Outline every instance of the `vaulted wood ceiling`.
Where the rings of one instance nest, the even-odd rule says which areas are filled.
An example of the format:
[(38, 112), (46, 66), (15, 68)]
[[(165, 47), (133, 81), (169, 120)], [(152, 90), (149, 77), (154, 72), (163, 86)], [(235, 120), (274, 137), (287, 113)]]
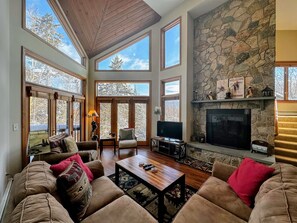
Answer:
[(160, 20), (160, 16), (142, 0), (58, 0), (72, 27), (76, 33), (80, 41), (89, 57), (90, 58), (98, 54), (129, 37), (154, 24)]

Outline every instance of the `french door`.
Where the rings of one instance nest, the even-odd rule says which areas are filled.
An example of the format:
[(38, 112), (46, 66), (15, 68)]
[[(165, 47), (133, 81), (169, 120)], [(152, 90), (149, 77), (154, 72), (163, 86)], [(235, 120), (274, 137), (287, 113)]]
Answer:
[(97, 97), (96, 108), (97, 112), (99, 115), (99, 121), (100, 125), (98, 129), (99, 131), (98, 135), (102, 138), (108, 137), (110, 132), (116, 133), (117, 141), (119, 134), (119, 129), (124, 128), (134, 128), (136, 136), (138, 141), (138, 145), (148, 145), (150, 134), (150, 121), (149, 106), (150, 106), (148, 98), (131, 97), (127, 98), (121, 97)]

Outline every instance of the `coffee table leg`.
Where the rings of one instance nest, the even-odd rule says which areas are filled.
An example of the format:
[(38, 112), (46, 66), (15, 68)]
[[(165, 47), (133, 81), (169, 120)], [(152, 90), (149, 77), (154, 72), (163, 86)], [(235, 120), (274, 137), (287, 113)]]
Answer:
[(163, 222), (164, 212), (164, 195), (163, 193), (159, 193), (158, 196), (158, 222), (161, 223)]
[(181, 202), (184, 202), (185, 200), (185, 176), (184, 174), (181, 178), (180, 182), (181, 190)]
[(115, 182), (118, 187), (119, 185), (119, 167), (116, 163), (115, 165)]

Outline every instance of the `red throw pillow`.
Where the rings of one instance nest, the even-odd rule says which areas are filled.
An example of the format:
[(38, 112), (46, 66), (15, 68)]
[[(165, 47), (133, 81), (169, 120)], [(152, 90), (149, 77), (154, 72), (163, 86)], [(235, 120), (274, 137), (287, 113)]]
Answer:
[(88, 178), (90, 182), (92, 182), (94, 178), (93, 174), (89, 168), (84, 164), (79, 154), (76, 154), (64, 160), (57, 164), (51, 165), (50, 168), (53, 172), (56, 177), (62, 173), (71, 163), (72, 161), (76, 161), (86, 173)]
[(229, 176), (228, 182), (231, 187), (241, 199), (243, 202), (249, 206), (251, 206), (254, 198), (258, 191), (262, 183), (266, 180), (271, 176), (275, 169), (256, 162), (253, 160), (249, 158), (245, 158), (240, 165), (233, 173), (230, 177)]

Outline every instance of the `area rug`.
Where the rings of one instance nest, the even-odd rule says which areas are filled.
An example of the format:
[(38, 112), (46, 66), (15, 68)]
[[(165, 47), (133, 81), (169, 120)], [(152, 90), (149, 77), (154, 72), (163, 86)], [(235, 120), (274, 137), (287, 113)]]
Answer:
[[(147, 210), (157, 219), (158, 213), (158, 195), (134, 178), (121, 170), (120, 174), (119, 187), (128, 195), (132, 198), (143, 207)], [(184, 204), (180, 202), (180, 185), (177, 184), (174, 188), (165, 194), (164, 199), (165, 208), (166, 208), (164, 216), (164, 222), (171, 222), (174, 217)], [(198, 191), (186, 184), (186, 189), (185, 202), (194, 194)], [(115, 174), (108, 176), (115, 183)]]
[(186, 157), (186, 158), (178, 160), (176, 160), (177, 162), (190, 166), (194, 168), (205, 172), (210, 173), (212, 172), (212, 168), (213, 164), (212, 163), (199, 160), (191, 158), (192, 157)]

